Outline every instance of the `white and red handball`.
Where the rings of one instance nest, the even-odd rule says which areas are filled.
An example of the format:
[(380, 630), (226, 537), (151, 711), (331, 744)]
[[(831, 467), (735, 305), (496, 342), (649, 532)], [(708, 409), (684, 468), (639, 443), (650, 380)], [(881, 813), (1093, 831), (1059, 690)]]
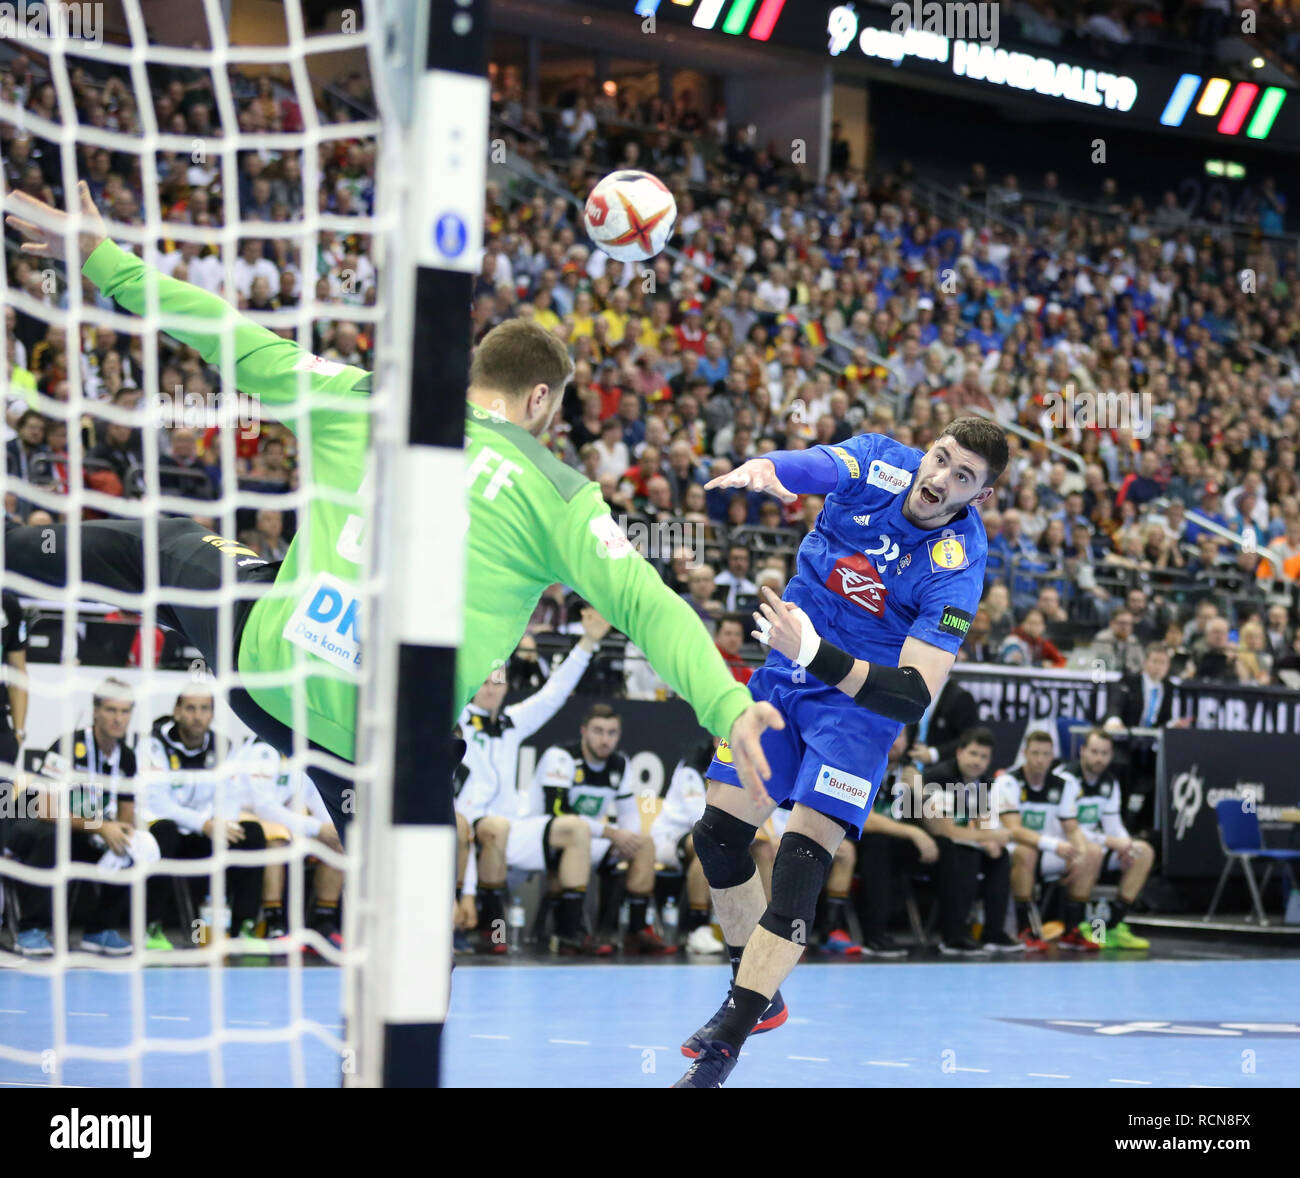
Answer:
[(594, 187), (585, 204), (584, 219), (587, 232), (594, 244), (614, 259), (625, 262), (646, 260), (660, 253), (666, 244), (677, 218), (677, 203), (668, 188), (654, 174), (637, 170), (620, 170), (606, 176)]

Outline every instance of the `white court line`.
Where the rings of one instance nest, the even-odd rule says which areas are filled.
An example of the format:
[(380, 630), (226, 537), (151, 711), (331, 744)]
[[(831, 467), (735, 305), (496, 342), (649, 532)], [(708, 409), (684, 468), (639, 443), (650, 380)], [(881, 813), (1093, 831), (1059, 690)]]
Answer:
[(642, 1050), (671, 1051), (670, 1047), (658, 1045), (649, 1045), (627, 1044), (628, 1049)]
[(1043, 1073), (1028, 1073), (1027, 1075), (1031, 1077), (1044, 1078), (1054, 1078), (1067, 1079), (1071, 1077), (1065, 1074)]
[(60, 1088), (71, 1088), (69, 1087), (81, 1088), (86, 1086), (34, 1082), (12, 1081), (0, 1080), (0, 1086), (16, 1086), (36, 1088), (37, 1087)]
[(872, 1066), (908, 1068), (910, 1064), (905, 1062), (891, 1061), (867, 1060), (869, 1061), (863, 1061), (865, 1065)]
[(493, 1040), (509, 1040), (512, 1036), (501, 1034), (469, 1034), (470, 1038)]
[(178, 1022), (185, 1021), (191, 1021), (190, 1016), (177, 1016), (155, 1015), (150, 1015), (149, 1018), (153, 1020), (166, 1021), (174, 1021)]
[(1089, 1028), (1098, 1028), (1107, 1025), (1101, 1022), (1093, 1021), (1063, 1020), (1050, 1020), (1051, 1025), (1084, 1027)]
[(1154, 1082), (1135, 1080), (1110, 1078), (1108, 1082), (1135, 1085), (1149, 1086)]
[(552, 1044), (565, 1045), (574, 1045), (589, 1046), (591, 1042), (587, 1041), (570, 1040), (566, 1039), (551, 1038), (547, 1041)]
[(21, 1010), (0, 1008), (0, 1014), (27, 1014), (27, 1010)]
[(792, 1061), (813, 1062), (829, 1062), (829, 1059), (824, 1057), (809, 1057), (797, 1055), (788, 1055), (787, 1059)]
[(227, 1019), (227, 1025), (262, 1026), (270, 1026), (273, 1024), (269, 1021), (257, 1020), (249, 1020)]
[(989, 1074), (989, 1069), (977, 1068), (958, 1067), (954, 1066), (953, 1071), (956, 1072), (963, 1072), (985, 1074)]
[(69, 1011), (65, 1013), (70, 1017), (109, 1017), (108, 1012), (87, 1012)]

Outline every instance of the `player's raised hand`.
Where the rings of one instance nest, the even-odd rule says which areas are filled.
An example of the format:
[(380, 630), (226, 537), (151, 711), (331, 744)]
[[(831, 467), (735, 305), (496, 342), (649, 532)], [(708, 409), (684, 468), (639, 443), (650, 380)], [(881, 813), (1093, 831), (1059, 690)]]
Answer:
[(781, 600), (770, 587), (764, 586), (761, 591), (762, 601), (758, 610), (753, 614), (757, 629), (750, 634), (763, 645), (767, 645), (789, 658), (805, 666), (811, 659), (809, 648), (815, 653), (818, 637), (811, 621), (803, 610), (791, 603)]
[(611, 629), (611, 623), (606, 620), (593, 607), (587, 606), (581, 609), (581, 622), (585, 639), (589, 641), (591, 650), (595, 649)]
[[(62, 260), (66, 258), (70, 216), (62, 211), (23, 192), (17, 191), (10, 194), (10, 205), (17, 212), (6, 215), (6, 224), (20, 231), (27, 239), (21, 247), (24, 253), (41, 257)], [(79, 244), (80, 259), (82, 263), (107, 236), (102, 218), (91, 197), (88, 183), (80, 180), (78, 187), (82, 225)]]
[(713, 479), (704, 486), (706, 490), (718, 488), (739, 488), (766, 492), (786, 503), (793, 503), (798, 497), (785, 488), (777, 477), (774, 465), (770, 459), (756, 458), (746, 461), (740, 466), (726, 474)]
[(736, 770), (748, 795), (759, 805), (772, 805), (764, 783), (771, 777), (771, 770), (761, 746), (761, 734), (769, 728), (779, 730), (785, 727), (783, 718), (772, 704), (764, 701), (752, 703), (734, 722), (728, 738)]

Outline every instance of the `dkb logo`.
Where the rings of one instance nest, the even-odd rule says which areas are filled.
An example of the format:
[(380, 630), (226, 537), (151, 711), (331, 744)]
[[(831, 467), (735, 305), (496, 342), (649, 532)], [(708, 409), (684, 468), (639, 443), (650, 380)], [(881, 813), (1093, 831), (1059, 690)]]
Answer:
[(307, 617), (313, 621), (328, 624), (340, 619), (334, 627), (335, 632), (342, 637), (349, 637), (356, 642), (360, 640), (357, 625), (358, 600), (354, 597), (347, 601), (346, 608), (343, 595), (336, 589), (327, 585), (319, 588), (307, 608)]

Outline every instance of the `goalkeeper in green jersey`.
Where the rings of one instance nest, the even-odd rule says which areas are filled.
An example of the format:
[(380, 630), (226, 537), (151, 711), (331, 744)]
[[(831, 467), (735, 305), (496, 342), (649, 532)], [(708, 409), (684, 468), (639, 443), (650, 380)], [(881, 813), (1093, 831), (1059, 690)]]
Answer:
[[(79, 523), (82, 585), (91, 599), (97, 586), (128, 595), (146, 592), (145, 529), (152, 528), (156, 554), (158, 619), (197, 646), (215, 671), (233, 664), (242, 675), (267, 675), (283, 685), (250, 684), (230, 691), (230, 706), (253, 731), (283, 752), (293, 752), (293, 726), (304, 716), (308, 745), (351, 763), (355, 757), (356, 683), (362, 648), (356, 626), (363, 518), (359, 490), (368, 470), (370, 373), (323, 359), (238, 314), (228, 303), (190, 284), (165, 277), (111, 241), (83, 181), (79, 251), (84, 275), (128, 312), (157, 314), (159, 329), (197, 350), (208, 364), (232, 358), (236, 386), (305, 438), (315, 494), (283, 562), (275, 564), (187, 519)], [(543, 589), (556, 581), (571, 585), (646, 652), (660, 674), (694, 706), (703, 726), (730, 741), (741, 776), (757, 797), (769, 772), (759, 741), (764, 728), (784, 726), (773, 706), (757, 702), (730, 675), (700, 621), (627, 543), (592, 484), (558, 461), (534, 439), (554, 417), (572, 370), (564, 345), (536, 324), (514, 320), (489, 333), (474, 354), (466, 425), (470, 522), (464, 640), (457, 659), (456, 712), (513, 650)], [(6, 527), (6, 568), (41, 583), (67, 584), (67, 528)], [(28, 238), (23, 251), (39, 257), (63, 258), (69, 217), (24, 193), (14, 193), (8, 223)], [(225, 583), (236, 585), (231, 656), (220, 650), (216, 605), (169, 600), (168, 589), (216, 591)], [(308, 770), (340, 829), (346, 777), (314, 765)], [(306, 671), (295, 688), (292, 671), (304, 663)]]

